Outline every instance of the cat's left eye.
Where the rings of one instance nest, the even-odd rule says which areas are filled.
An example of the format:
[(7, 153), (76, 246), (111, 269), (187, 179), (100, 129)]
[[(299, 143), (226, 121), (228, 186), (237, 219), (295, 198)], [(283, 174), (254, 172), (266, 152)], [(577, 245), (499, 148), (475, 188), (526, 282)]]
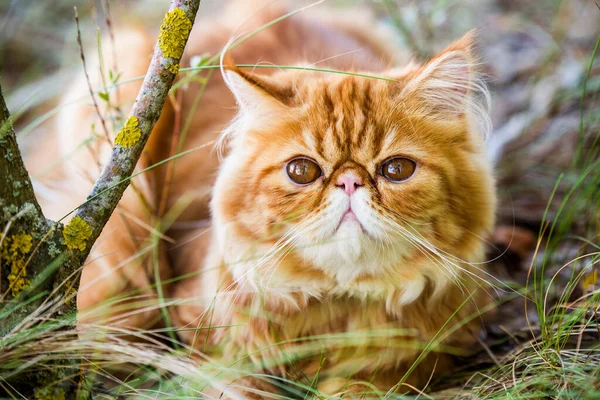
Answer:
[(392, 157), (383, 162), (380, 173), (391, 182), (401, 182), (405, 181), (411, 177), (414, 173), (417, 165), (416, 162), (408, 158), (402, 157)]
[(305, 157), (299, 157), (288, 162), (285, 169), (287, 174), (291, 181), (299, 185), (307, 185), (314, 182), (322, 175), (322, 171), (318, 164), (312, 160)]

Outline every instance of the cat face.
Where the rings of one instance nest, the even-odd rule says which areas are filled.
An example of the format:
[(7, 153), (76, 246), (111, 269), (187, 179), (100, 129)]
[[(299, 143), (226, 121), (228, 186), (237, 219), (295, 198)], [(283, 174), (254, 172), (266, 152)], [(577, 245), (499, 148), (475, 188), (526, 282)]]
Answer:
[(234, 237), (290, 251), (313, 267), (342, 280), (348, 280), (365, 273), (377, 274), (392, 270), (413, 257), (439, 251), (454, 254), (493, 225), (493, 179), (483, 153), (481, 136), (476, 123), (477, 106), (475, 99), (476, 81), (471, 70), (470, 37), (456, 43), (427, 64), (387, 72), (385, 80), (348, 75), (300, 72), (285, 72), (269, 77), (252, 74), (235, 69), (226, 71), (225, 78), (240, 104), (240, 114), (228, 132), (230, 149), (220, 171), (215, 190), (213, 204), (216, 225), (227, 226), (227, 234), (219, 239), (232, 241)]

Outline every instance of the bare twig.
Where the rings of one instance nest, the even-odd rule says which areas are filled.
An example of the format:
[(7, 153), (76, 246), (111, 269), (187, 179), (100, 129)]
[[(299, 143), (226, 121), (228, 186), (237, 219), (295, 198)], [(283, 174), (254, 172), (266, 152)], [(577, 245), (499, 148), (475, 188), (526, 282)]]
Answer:
[[(110, 39), (111, 43), (112, 57), (113, 65), (111, 66), (113, 74), (118, 75), (118, 59), (116, 49), (116, 44), (113, 26), (109, 0), (103, 0), (101, 4), (105, 15), (105, 21)], [(116, 100), (116, 104), (115, 108), (118, 113), (120, 113), (120, 95), (119, 86), (115, 87)]]
[(77, 8), (78, 7), (74, 6), (74, 11), (77, 30), (77, 41), (79, 46), (80, 52), (80, 57), (82, 61), (83, 67), (91, 98), (97, 114), (101, 122), (106, 139), (112, 146), (112, 142), (107, 128), (106, 123), (99, 108), (98, 104), (96, 100), (87, 69), (86, 64), (81, 36), (79, 21)]

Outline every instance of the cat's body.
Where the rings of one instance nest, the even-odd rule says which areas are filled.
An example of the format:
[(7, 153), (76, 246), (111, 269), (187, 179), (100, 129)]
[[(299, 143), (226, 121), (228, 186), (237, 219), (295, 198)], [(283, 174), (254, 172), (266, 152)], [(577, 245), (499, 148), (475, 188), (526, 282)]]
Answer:
[[(369, 18), (354, 12), (351, 16), (313, 18), (301, 14), (278, 23), (231, 51), (239, 64), (266, 62), (282, 65), (306, 65), (323, 60), (315, 67), (366, 72), (386, 79), (307, 71), (241, 70), (229, 62), (224, 71), (227, 83), (216, 73), (209, 82), (196, 111), (193, 106), (200, 85), (192, 83), (168, 104), (149, 142), (141, 167), (157, 162), (177, 148), (172, 141), (185, 137), (181, 150), (207, 146), (137, 178), (104, 231), (83, 274), (78, 304), (81, 310), (127, 291), (142, 288), (149, 305), (157, 302), (151, 284), (155, 259), (162, 279), (192, 275), (165, 286), (166, 296), (180, 301), (168, 309), (183, 341), (203, 351), (219, 345), (226, 360), (249, 360), (254, 369), (290, 378), (320, 377), (319, 388), (330, 395), (348, 390), (362, 393), (367, 387), (351, 383), (363, 379), (386, 391), (396, 384), (433, 338), (454, 350), (467, 349), (479, 333), (478, 310), (488, 304), (472, 277), (481, 274), (474, 265), (485, 260), (482, 239), (493, 225), (494, 195), (493, 182), (476, 119), (475, 92), (479, 87), (473, 72), (469, 37), (457, 43), (425, 65), (399, 65), (393, 50), (382, 45)], [(252, 23), (244, 27), (251, 30), (283, 14), (280, 7), (259, 8), (254, 1), (236, 2), (219, 21), (196, 24), (182, 66), (188, 66), (190, 56), (221, 51), (243, 15)], [(143, 73), (142, 60), (152, 49), (153, 39), (135, 31), (122, 33), (117, 51), (125, 79)], [(64, 176), (80, 197), (68, 192), (63, 208), (80, 201), (90, 185), (84, 175), (94, 176), (97, 167), (90, 156), (75, 157)], [(89, 125), (94, 111), (82, 108), (64, 113), (60, 130), (65, 154), (88, 135), (79, 128)], [(113, 323), (144, 328), (160, 319), (157, 308), (139, 306), (143, 310), (126, 313), (109, 310)], [(423, 386), (433, 370), (446, 372), (451, 358), (434, 352), (422, 360), (407, 382)], [(152, 228), (165, 213), (170, 221), (158, 246), (149, 246)], [(225, 159), (221, 165), (211, 146), (228, 124)], [(295, 175), (316, 167), (320, 175), (310, 182), (294, 183)], [(131, 102), (138, 87), (131, 85), (121, 90), (120, 97)], [(413, 173), (394, 182), (385, 174), (390, 160), (401, 160), (390, 167), (389, 174)], [(109, 146), (98, 143), (91, 151), (103, 161)], [(73, 87), (69, 96), (85, 94), (83, 81)], [(275, 392), (274, 387), (255, 380), (246, 384)], [(187, 133), (181, 134), (189, 113), (194, 113)], [(232, 124), (236, 101), (242, 110)], [(207, 232), (206, 221), (212, 213), (212, 230)], [(289, 163), (306, 159), (295, 170)]]

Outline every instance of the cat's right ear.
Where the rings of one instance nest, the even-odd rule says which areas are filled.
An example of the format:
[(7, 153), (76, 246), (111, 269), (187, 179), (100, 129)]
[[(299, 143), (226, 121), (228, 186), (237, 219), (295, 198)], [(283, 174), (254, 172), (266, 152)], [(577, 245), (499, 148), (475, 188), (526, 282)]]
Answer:
[(223, 64), (223, 77), (226, 83), (234, 95), (242, 112), (250, 113), (255, 116), (263, 116), (284, 111), (291, 103), (294, 96), (294, 92), (291, 84), (262, 75), (245, 71), (235, 65), (231, 58), (225, 58)]

